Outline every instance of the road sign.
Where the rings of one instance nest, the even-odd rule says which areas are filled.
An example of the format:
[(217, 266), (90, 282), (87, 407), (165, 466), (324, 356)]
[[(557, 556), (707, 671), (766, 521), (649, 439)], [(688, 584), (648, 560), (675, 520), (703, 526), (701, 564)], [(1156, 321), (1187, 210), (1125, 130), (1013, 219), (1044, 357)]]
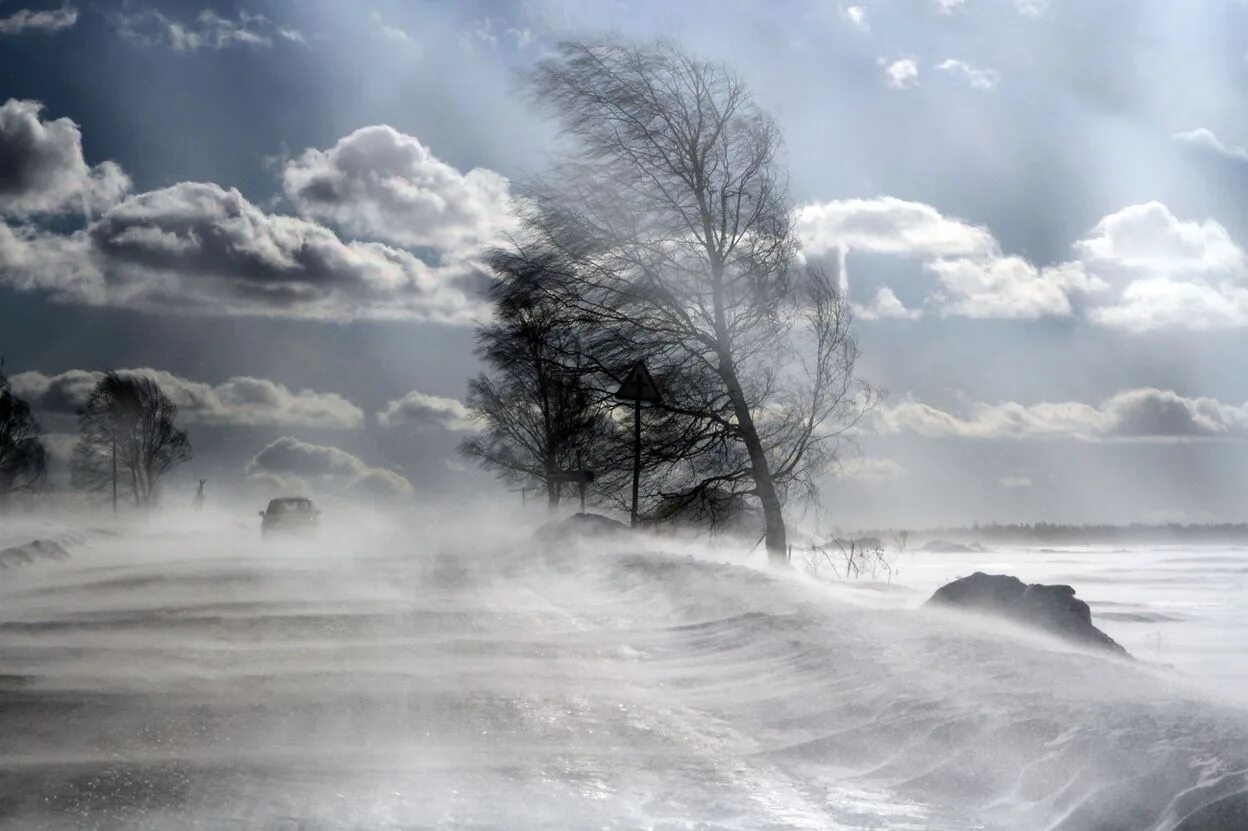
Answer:
[(615, 395), (618, 400), (652, 403), (658, 404), (661, 400), (659, 390), (643, 361), (639, 360), (634, 364)]
[(595, 473), (591, 470), (561, 470), (550, 473), (549, 478), (554, 481), (578, 484), (589, 484), (595, 481)]

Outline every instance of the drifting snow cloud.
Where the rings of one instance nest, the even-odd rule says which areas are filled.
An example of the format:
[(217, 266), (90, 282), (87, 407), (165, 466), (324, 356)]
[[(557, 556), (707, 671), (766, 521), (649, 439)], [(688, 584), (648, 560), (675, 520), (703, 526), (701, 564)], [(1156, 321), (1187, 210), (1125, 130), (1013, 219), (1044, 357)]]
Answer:
[(354, 236), (375, 239), (410, 247), (425, 246), (444, 251), (473, 253), (511, 227), (508, 180), (492, 170), (478, 168), (462, 173), (434, 156), (418, 139), (382, 124), (356, 130), (327, 150), (309, 149), (286, 164), (282, 177), (285, 192), (302, 216), (333, 224)]
[(68, 118), (44, 119), (42, 115), (43, 105), (37, 101), (9, 99), (0, 108), (0, 213), (18, 216), (76, 210), (87, 212), (96, 210), (116, 202), (130, 188), (130, 181), (118, 165), (108, 161), (90, 168), (83, 158), (81, 133), (77, 124)]
[(412, 391), (400, 398), (389, 402), (377, 415), (378, 423), (385, 428), (413, 427), (417, 429), (438, 428), (453, 431), (467, 431), (475, 429), (475, 425), (466, 406), (460, 400)]
[(147, 45), (163, 45), (179, 52), (193, 52), (202, 49), (223, 49), (235, 46), (269, 47), (278, 41), (305, 42), (299, 30), (279, 25), (263, 15), (240, 11), (235, 18), (222, 17), (210, 9), (205, 9), (195, 18), (184, 20), (172, 18), (153, 8), (140, 12), (119, 14), (116, 18), (119, 33), (130, 40)]
[(998, 439), (1031, 439), (1062, 438), (1088, 441), (1122, 439), (1142, 439), (1174, 441), (1205, 438), (1248, 438), (1248, 405), (1228, 405), (1211, 398), (1187, 398), (1170, 391), (1153, 388), (1141, 388), (1118, 393), (1095, 406), (1077, 402), (1043, 403), (1028, 405), (1013, 402), (973, 405), (967, 414), (959, 416), (914, 400), (880, 409), (876, 428), (885, 433), (911, 432), (930, 438)]
[[(309, 390), (292, 391), (284, 385), (270, 380), (248, 377), (234, 377), (216, 385), (191, 381), (161, 370), (141, 368), (120, 370), (122, 375), (143, 375), (154, 379), (178, 406), (180, 417), (189, 422), (209, 425), (302, 427), (328, 429), (355, 429), (363, 426), (364, 414), (361, 409), (340, 395)], [(72, 415), (82, 406), (103, 373), (83, 370), (71, 370), (57, 375), (48, 375), (38, 372), (25, 372), (12, 376), (11, 381), (15, 393), (29, 400), (37, 411)]]
[(990, 90), (996, 87), (1000, 81), (1001, 75), (996, 69), (975, 66), (962, 60), (948, 59), (936, 66), (937, 70), (959, 78), (973, 88), (983, 90)]
[(27, 9), (21, 9), (6, 17), (0, 18), (0, 34), (15, 35), (26, 32), (53, 33), (76, 25), (79, 13), (76, 8), (67, 6), (58, 9), (34, 11)]

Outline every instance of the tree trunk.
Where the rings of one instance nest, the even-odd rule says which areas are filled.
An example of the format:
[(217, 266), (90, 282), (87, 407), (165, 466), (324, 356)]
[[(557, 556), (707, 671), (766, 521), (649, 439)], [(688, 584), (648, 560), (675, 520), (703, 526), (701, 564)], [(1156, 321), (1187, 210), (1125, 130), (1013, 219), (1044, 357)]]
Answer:
[(782, 507), (762, 444), (731, 361), (721, 359), (720, 374), (726, 385), (743, 442), (749, 455), (756, 494), (761, 502), (765, 524), (765, 544), (770, 561), (774, 564), (787, 564), (788, 560), (786, 527), (784, 522)]

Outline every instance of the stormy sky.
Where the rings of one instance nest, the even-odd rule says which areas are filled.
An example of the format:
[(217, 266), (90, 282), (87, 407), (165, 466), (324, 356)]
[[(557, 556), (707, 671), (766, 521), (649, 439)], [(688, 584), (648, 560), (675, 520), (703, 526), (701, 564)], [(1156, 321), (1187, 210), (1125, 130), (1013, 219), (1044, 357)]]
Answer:
[(221, 488), (254, 485), (409, 494), (428, 500), (499, 486), (458, 459), (453, 448), (471, 427), (460, 400), (474, 372), (472, 324), (484, 316), (479, 251), (510, 228), (509, 195), (548, 164), (557, 135), (540, 111), (517, 94), (516, 74), (569, 37), (674, 38), (698, 55), (732, 64), (784, 130), (791, 190), (804, 256), (843, 266), (858, 316), (862, 376), (890, 394), (807, 520), (846, 527), (1010, 521), (1248, 520), (1248, 117), (1248, 3), (1129, 0), (861, 0), (857, 2), (358, 2), (263, 0), (241, 3), (70, 2), (56, 5), (0, 2), (0, 351), (15, 388), (33, 400), (60, 460), (72, 441), (73, 411), (100, 370), (152, 370), (179, 403), (197, 453), (178, 480), (187, 494), (199, 475)]

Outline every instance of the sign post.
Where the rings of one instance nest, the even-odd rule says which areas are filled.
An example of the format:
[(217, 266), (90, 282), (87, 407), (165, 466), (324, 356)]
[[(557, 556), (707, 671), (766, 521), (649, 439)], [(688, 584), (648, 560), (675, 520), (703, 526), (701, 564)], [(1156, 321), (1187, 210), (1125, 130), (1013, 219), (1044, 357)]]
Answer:
[(630, 527), (636, 527), (638, 515), (639, 485), (641, 462), (641, 405), (644, 401), (655, 405), (661, 401), (659, 390), (643, 361), (638, 360), (631, 369), (615, 395), (618, 400), (634, 402), (634, 459), (632, 489), (632, 505), (630, 515)]

